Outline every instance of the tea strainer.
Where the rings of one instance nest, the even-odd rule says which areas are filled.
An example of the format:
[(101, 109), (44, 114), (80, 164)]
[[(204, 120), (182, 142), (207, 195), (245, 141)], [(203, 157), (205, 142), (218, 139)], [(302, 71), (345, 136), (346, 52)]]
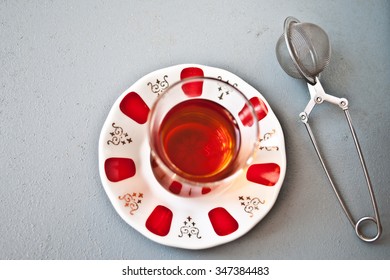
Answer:
[[(348, 108), (348, 100), (344, 98), (340, 98), (327, 94), (324, 90), (319, 80), (320, 73), (328, 66), (330, 58), (331, 50), (329, 39), (325, 31), (317, 25), (310, 23), (302, 23), (294, 17), (288, 17), (284, 23), (284, 33), (279, 39), (276, 46), (276, 53), (278, 61), (285, 72), (289, 75), (295, 78), (304, 78), (307, 82), (310, 94), (310, 100), (303, 112), (299, 114), (300, 120), (304, 123), (319, 159), (331, 185), (349, 221), (354, 228), (357, 235), (361, 240), (368, 242), (372, 242), (378, 239), (382, 232), (378, 209), (371, 182), (359, 143), (351, 119)], [(342, 109), (346, 117), (364, 174), (374, 212), (374, 217), (368, 216), (363, 217), (355, 222), (332, 179), (327, 167), (320, 152), (319, 147), (309, 123), (309, 116), (315, 105), (323, 103), (325, 101), (335, 105)], [(367, 236), (361, 232), (362, 224), (368, 221), (375, 222), (377, 229), (377, 234), (372, 237)]]

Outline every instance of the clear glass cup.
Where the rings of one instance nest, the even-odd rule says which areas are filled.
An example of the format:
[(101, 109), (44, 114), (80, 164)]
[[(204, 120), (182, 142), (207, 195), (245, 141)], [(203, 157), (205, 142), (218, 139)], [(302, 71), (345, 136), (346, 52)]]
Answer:
[(243, 171), (252, 161), (259, 135), (258, 119), (253, 105), (242, 92), (228, 83), (215, 78), (205, 77), (195, 77), (182, 80), (170, 86), (156, 101), (150, 110), (148, 136), (151, 149), (151, 164), (153, 172), (158, 182), (171, 193), (185, 197), (197, 197), (211, 193), (217, 188), (227, 188)]

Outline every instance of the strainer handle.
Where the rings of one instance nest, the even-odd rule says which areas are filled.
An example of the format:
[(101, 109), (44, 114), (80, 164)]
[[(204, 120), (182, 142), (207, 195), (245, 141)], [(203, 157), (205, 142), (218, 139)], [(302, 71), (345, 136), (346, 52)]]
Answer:
[[(343, 98), (339, 98), (326, 94), (323, 90), (319, 81), (314, 85), (308, 84), (310, 91), (312, 97), (305, 109), (305, 111), (300, 114), (300, 120), (304, 123), (319, 159), (324, 170), (340, 204), (349, 221), (354, 228), (357, 235), (360, 239), (366, 242), (374, 242), (379, 238), (382, 232), (382, 228), (378, 211), (378, 209), (371, 182), (360, 146), (359, 142), (354, 129), (348, 108), (348, 101)], [(343, 110), (354, 141), (355, 145), (365, 178), (374, 212), (374, 217), (367, 216), (360, 218), (356, 223), (354, 220), (334, 183), (332, 178), (324, 161), (309, 122), (309, 115), (314, 106), (323, 102), (323, 101), (327, 101), (331, 103), (336, 104)], [(374, 237), (369, 237), (363, 234), (361, 230), (363, 223), (369, 221), (376, 223), (377, 233)]]

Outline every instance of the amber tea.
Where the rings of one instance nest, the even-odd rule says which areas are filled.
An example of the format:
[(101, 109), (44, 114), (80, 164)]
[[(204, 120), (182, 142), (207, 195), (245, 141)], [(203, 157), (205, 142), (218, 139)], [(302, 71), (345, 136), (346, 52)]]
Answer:
[(222, 106), (210, 100), (198, 99), (192, 99), (180, 103), (171, 109), (166, 115), (162, 121), (158, 135), (161, 140), (161, 146), (166, 158), (181, 176), (187, 179), (202, 182), (207, 182), (220, 180), (234, 172), (234, 161), (240, 146), (240, 135), (237, 123), (233, 116)]

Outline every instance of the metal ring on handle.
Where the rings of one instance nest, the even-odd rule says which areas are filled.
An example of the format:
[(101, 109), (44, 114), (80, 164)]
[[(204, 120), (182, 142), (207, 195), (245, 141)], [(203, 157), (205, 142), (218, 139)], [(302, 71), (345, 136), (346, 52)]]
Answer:
[[(355, 225), (355, 231), (358, 237), (362, 240), (366, 242), (374, 242), (381, 236), (382, 230), (380, 223), (379, 225), (376, 219), (372, 217), (364, 217), (358, 220), (358, 221)], [(363, 234), (359, 229), (363, 221), (371, 221), (375, 223), (377, 227), (377, 234), (373, 237), (368, 237)]]

